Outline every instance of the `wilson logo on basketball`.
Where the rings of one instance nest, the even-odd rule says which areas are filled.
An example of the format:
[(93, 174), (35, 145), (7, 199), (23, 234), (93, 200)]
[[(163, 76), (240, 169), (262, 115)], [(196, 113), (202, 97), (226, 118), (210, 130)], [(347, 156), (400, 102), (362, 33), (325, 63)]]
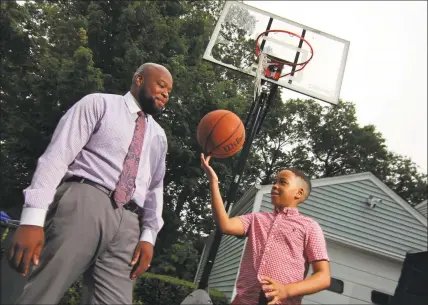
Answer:
[(240, 137), (236, 137), (234, 142), (230, 143), (227, 145), (222, 147), (222, 149), (226, 152), (228, 152), (241, 145), (238, 145), (242, 142), (243, 138), (243, 136)]

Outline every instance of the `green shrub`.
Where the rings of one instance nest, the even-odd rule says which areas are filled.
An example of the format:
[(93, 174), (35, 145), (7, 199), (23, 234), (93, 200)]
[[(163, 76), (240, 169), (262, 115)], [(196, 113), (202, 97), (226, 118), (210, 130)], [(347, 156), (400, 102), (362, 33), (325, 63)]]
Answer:
[[(179, 305), (197, 286), (193, 283), (169, 276), (146, 273), (143, 276), (136, 280), (134, 287), (134, 304), (145, 305)], [(73, 284), (61, 300), (59, 304), (78, 305), (80, 301), (82, 289), (82, 280), (80, 279), (75, 283)], [(227, 298), (220, 292), (213, 289), (211, 289), (209, 294), (214, 305), (224, 305), (228, 304)]]
[[(149, 273), (145, 273), (142, 277), (137, 280), (134, 289), (134, 297), (135, 303), (143, 305), (178, 305), (197, 287), (194, 283), (163, 275), (158, 275)], [(226, 305), (228, 302), (225, 296), (221, 292), (211, 289), (209, 292), (213, 304), (218, 305)]]

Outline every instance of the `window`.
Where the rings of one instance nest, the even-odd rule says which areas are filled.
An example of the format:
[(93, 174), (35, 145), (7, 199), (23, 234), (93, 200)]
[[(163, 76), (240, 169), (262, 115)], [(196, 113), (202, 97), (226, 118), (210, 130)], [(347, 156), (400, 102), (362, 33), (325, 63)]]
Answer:
[(344, 282), (341, 280), (333, 278), (331, 278), (331, 283), (329, 288), (326, 289), (328, 290), (337, 293), (342, 294), (344, 290)]
[(392, 296), (389, 295), (378, 291), (374, 291), (374, 289), (371, 294), (371, 302), (378, 305), (388, 305)]

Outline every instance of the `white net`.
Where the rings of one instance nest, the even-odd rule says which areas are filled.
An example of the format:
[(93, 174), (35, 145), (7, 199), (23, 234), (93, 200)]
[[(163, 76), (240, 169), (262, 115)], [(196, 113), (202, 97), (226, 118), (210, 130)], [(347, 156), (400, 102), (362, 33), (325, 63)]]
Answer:
[(260, 94), (261, 88), (262, 82), (261, 84), (262, 78), (263, 73), (264, 75), (264, 71), (268, 66), (268, 58), (264, 52), (262, 51), (261, 50), (258, 59), (258, 63), (255, 80), (254, 83), (254, 100), (256, 100)]

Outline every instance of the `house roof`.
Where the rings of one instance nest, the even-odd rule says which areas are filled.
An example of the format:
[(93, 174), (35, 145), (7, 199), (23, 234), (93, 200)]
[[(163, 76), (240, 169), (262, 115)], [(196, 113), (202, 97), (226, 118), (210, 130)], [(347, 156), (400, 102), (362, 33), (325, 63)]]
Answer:
[(238, 201), (231, 206), (229, 210), (229, 214), (231, 213), (235, 214), (240, 210), (246, 205), (248, 204), (248, 201), (252, 199), (262, 187), (261, 185), (257, 184), (253, 185), (240, 197)]
[[(373, 183), (388, 195), (396, 202), (405, 210), (409, 212), (416, 219), (425, 226), (427, 226), (427, 220), (425, 217), (415, 210), (416, 206), (414, 208), (391, 189), (379, 179), (370, 172), (362, 173), (332, 177), (322, 178), (311, 180), (312, 188), (324, 186), (329, 185), (340, 184), (352, 182), (365, 180), (369, 180)], [(263, 192), (270, 192), (272, 185), (264, 185), (259, 189)], [(417, 205), (427, 204), (427, 200)]]
[(418, 212), (425, 216), (426, 219), (427, 215), (427, 202), (428, 200), (425, 200), (416, 205), (414, 207)]

